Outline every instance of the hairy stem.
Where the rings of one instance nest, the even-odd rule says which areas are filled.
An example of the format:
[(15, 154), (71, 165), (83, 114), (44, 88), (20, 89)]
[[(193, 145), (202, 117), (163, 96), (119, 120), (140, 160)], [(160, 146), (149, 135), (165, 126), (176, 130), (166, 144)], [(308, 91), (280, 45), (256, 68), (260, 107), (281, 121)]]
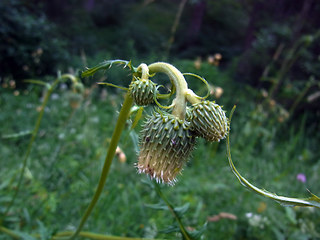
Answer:
[(107, 153), (102, 171), (98, 185), (94, 195), (88, 207), (85, 212), (75, 233), (71, 236), (70, 240), (76, 238), (82, 229), (84, 225), (96, 204), (100, 196), (104, 186), (107, 179), (110, 168), (120, 137), (123, 130), (131, 108), (133, 101), (129, 93), (127, 93), (122, 107), (120, 111), (118, 120), (116, 124), (115, 129), (112, 136), (109, 148)]
[(170, 79), (174, 85), (176, 90), (176, 97), (173, 101), (174, 105), (173, 109), (172, 114), (182, 120), (185, 118), (186, 110), (186, 99), (192, 103), (195, 103), (199, 101), (196, 97), (196, 95), (189, 89), (186, 81), (184, 77), (180, 71), (172, 65), (167, 63), (161, 62), (157, 62), (148, 66), (150, 74), (156, 73), (159, 72), (164, 73), (169, 76)]
[(137, 69), (138, 72), (141, 71), (141, 79), (148, 79), (149, 77), (149, 70), (147, 65), (143, 63), (139, 65)]

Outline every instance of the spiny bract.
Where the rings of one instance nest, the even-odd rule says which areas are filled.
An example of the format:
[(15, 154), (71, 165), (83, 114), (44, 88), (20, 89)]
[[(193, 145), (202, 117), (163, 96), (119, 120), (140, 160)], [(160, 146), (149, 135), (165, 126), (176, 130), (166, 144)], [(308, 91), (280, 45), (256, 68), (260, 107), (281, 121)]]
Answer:
[(227, 136), (229, 129), (229, 121), (225, 114), (225, 113), (219, 105), (214, 102), (210, 101), (203, 101), (193, 105), (192, 116), (191, 122), (192, 130), (199, 136), (209, 141), (219, 141)]
[(142, 79), (138, 78), (130, 84), (129, 90), (132, 97), (137, 105), (141, 106), (145, 106), (153, 103), (157, 93), (157, 87), (155, 83), (148, 79)]
[(176, 182), (176, 175), (181, 172), (184, 164), (187, 160), (195, 145), (195, 137), (189, 129), (190, 127), (190, 123), (180, 119), (168, 113), (165, 113), (160, 111), (154, 112), (153, 115), (149, 116), (143, 128), (140, 141), (140, 151), (137, 166), (139, 173), (145, 173), (150, 175), (151, 179), (156, 179), (157, 182), (163, 182), (172, 185)]

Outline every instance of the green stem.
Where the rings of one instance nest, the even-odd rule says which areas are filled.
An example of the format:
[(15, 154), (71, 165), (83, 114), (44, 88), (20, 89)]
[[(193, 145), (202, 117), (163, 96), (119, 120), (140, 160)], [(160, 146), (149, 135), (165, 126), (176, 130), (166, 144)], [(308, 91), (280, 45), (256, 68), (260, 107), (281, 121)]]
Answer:
[(21, 187), (23, 176), (27, 165), (27, 161), (32, 148), (32, 146), (34, 142), (38, 132), (45, 108), (48, 102), (50, 96), (58, 83), (59, 83), (60, 79), (57, 79), (50, 87), (46, 93), (44, 97), (43, 103), (42, 103), (40, 112), (36, 121), (35, 127), (32, 133), (31, 139), (30, 139), (27, 150), (24, 156), (22, 169), (19, 176), (18, 184), (16, 188), (13, 196), (9, 204), (4, 213), (5, 217), (14, 203), (15, 200), (18, 194)]
[(302, 91), (298, 96), (290, 108), (289, 112), (289, 116), (293, 116), (292, 115), (297, 106), (306, 94), (313, 84), (310, 82), (308, 82), (305, 87)]
[[(125, 237), (111, 236), (100, 234), (89, 232), (81, 232), (80, 231), (79, 236), (86, 238), (97, 240), (150, 240), (152, 239), (142, 238), (135, 238)], [(0, 231), (10, 236), (15, 239), (22, 239), (23, 237), (15, 232), (9, 229), (2, 226), (0, 226)], [(57, 240), (63, 237), (67, 237), (72, 235), (75, 233), (70, 231), (64, 231), (66, 232), (61, 232), (51, 238), (53, 240)], [(40, 235), (38, 234), (33, 235), (38, 238), (39, 238)], [(162, 239), (157, 239), (160, 240)]]
[(12, 238), (19, 239), (22, 237), (20, 236), (13, 231), (2, 226), (0, 226), (0, 231), (12, 237)]
[(197, 103), (200, 101), (197, 97), (193, 92), (192, 90), (188, 89), (188, 86), (186, 81), (182, 73), (176, 68), (172, 65), (167, 63), (161, 62), (157, 62), (148, 66), (150, 74), (160, 72), (164, 73), (169, 76), (170, 79), (175, 87), (176, 91), (176, 97), (173, 102), (174, 104), (172, 114), (183, 120), (185, 118), (186, 110), (186, 100), (187, 100), (192, 103), (192, 104)]
[(93, 197), (81, 220), (81, 221), (75, 233), (71, 236), (70, 240), (76, 238), (80, 232), (96, 204), (100, 196), (106, 181), (113, 158), (122, 132), (126, 123), (133, 101), (129, 93), (127, 93), (122, 107), (119, 116), (118, 120), (116, 124), (115, 129), (113, 133), (108, 151), (105, 160), (103, 168), (97, 188)]
[(174, 209), (174, 207), (172, 205), (164, 195), (161, 190), (159, 186), (155, 181), (154, 183), (155, 189), (160, 198), (165, 202), (168, 208), (178, 223), (180, 230), (182, 234), (186, 240), (191, 240), (191, 238), (185, 228), (180, 218)]
[[(106, 235), (83, 231), (79, 233), (79, 236), (91, 239), (100, 240), (150, 240), (152, 239), (142, 238), (132, 238), (128, 237), (110, 236)], [(57, 240), (61, 238), (62, 237), (67, 237), (73, 234), (73, 232), (65, 231), (67, 232), (62, 232), (52, 237), (52, 240)], [(160, 240), (159, 238), (158, 240)]]
[(141, 71), (141, 79), (148, 79), (149, 77), (149, 70), (147, 65), (143, 63), (139, 65), (137, 69), (138, 72)]
[(184, 8), (187, 1), (188, 0), (181, 0), (175, 19), (174, 23), (171, 29), (171, 35), (169, 39), (165, 55), (165, 58), (168, 58), (170, 53), (170, 50), (175, 39), (175, 35), (180, 22), (182, 13)]

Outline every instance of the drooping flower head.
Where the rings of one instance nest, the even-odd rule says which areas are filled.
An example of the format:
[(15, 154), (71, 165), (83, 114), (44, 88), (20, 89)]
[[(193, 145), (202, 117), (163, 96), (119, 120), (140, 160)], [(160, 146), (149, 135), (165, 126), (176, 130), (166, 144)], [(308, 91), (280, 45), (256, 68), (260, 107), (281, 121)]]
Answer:
[(144, 126), (141, 134), (139, 159), (138, 160), (137, 166), (139, 173), (145, 173), (158, 182), (168, 183), (169, 185), (173, 185), (176, 181), (177, 174), (180, 173), (183, 167), (195, 145), (195, 137), (190, 130), (190, 123), (180, 119), (169, 113), (166, 113), (158, 110), (148, 117)]

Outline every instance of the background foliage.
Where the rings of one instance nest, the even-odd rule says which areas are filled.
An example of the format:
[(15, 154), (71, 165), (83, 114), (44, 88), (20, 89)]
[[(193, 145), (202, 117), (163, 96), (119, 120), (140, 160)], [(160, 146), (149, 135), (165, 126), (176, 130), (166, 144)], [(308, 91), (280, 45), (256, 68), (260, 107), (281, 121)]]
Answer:
[[(0, 40), (0, 110), (0, 214), (4, 211), (16, 186), (22, 158), (29, 140), (45, 90), (39, 86), (23, 83), (24, 79), (31, 78), (52, 82), (59, 71), (76, 74), (87, 66), (92, 66), (106, 59), (132, 59), (134, 63), (168, 60), (183, 72), (193, 72), (206, 78), (212, 87), (212, 97), (229, 112), (233, 105), (238, 104), (231, 127), (231, 147), (234, 160), (241, 173), (257, 185), (282, 195), (304, 197), (306, 188), (319, 195), (319, 147), (320, 87), (319, 2), (314, 0), (294, 1), (234, 1), (230, 0), (212, 1), (170, 1), (92, 0), (74, 1), (2, 0), (0, 4)], [(124, 86), (129, 83), (128, 73), (120, 68), (113, 68), (108, 72), (95, 75), (95, 79), (85, 79), (86, 90), (83, 95), (74, 96), (67, 84), (60, 84), (49, 101), (35, 145), (30, 155), (28, 167), (23, 179), (23, 187), (16, 203), (1, 225), (29, 235), (41, 232), (44, 239), (57, 231), (75, 229), (94, 192), (107, 148), (122, 100), (122, 91), (98, 86), (94, 83), (103, 80)], [(189, 230), (199, 229), (207, 222), (204, 239), (315, 239), (320, 237), (319, 211), (315, 209), (285, 208), (268, 200), (255, 196), (240, 185), (228, 167), (225, 151), (224, 142), (212, 144), (199, 141), (197, 149), (175, 187), (162, 187), (163, 192), (174, 206), (189, 206), (182, 219)], [(155, 209), (155, 204), (164, 204), (147, 182), (147, 178), (136, 174), (136, 135), (127, 129), (119, 145), (126, 157), (123, 162), (120, 157), (115, 159), (102, 197), (85, 227), (90, 231), (121, 236), (179, 239), (178, 233), (168, 233), (177, 226), (169, 211)], [(200, 81), (187, 77), (190, 87), (200, 94), (205, 92)], [(183, 11), (175, 31), (173, 28), (179, 9)], [(303, 174), (307, 181), (297, 178), (298, 174)], [(221, 54), (222, 59), (218, 61), (216, 53)], [(0, 235), (0, 239), (11, 239), (4, 235)], [(223, 90), (222, 96), (216, 95)]]

